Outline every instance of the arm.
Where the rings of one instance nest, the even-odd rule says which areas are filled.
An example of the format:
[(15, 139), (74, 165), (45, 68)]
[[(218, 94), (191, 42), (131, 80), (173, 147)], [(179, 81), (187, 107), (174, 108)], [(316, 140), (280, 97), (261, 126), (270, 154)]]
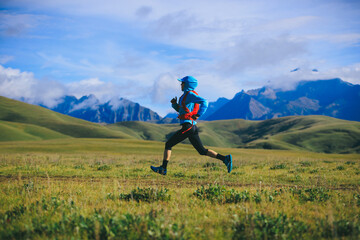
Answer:
[(177, 102), (177, 97), (176, 97), (171, 100), (172, 106), (177, 112), (179, 112), (179, 108), (180, 108), (179, 104)]
[(176, 104), (172, 104), (172, 106), (178, 113), (179, 111), (179, 106), (176, 102)]

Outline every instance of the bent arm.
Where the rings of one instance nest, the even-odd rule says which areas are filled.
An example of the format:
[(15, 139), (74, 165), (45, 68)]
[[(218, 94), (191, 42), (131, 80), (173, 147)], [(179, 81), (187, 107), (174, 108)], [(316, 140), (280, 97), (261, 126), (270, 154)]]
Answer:
[(180, 107), (178, 103), (176, 103), (174, 104), (173, 102), (172, 106), (178, 113), (180, 108)]

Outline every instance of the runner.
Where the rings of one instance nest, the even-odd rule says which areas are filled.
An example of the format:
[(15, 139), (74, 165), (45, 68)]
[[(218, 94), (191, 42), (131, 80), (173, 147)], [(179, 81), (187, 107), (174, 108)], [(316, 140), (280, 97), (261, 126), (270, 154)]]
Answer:
[(167, 165), (170, 159), (172, 147), (186, 139), (188, 137), (191, 143), (200, 155), (204, 155), (221, 160), (226, 165), (228, 173), (230, 173), (232, 169), (232, 154), (224, 156), (210, 149), (205, 149), (200, 139), (196, 120), (207, 110), (208, 104), (207, 100), (201, 97), (194, 91), (198, 84), (197, 80), (191, 76), (187, 76), (181, 79), (177, 79), (181, 82), (181, 89), (184, 93), (179, 99), (179, 103), (177, 103), (177, 96), (171, 100), (172, 106), (179, 113), (180, 125), (183, 127), (178, 131), (166, 142), (165, 147), (163, 160), (163, 164), (158, 167), (151, 166), (151, 169), (155, 172), (163, 175), (167, 175)]

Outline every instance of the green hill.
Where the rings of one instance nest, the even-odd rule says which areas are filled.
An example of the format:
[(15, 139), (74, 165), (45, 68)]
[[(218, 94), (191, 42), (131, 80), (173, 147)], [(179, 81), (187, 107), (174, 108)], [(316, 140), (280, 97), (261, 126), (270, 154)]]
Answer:
[(56, 132), (46, 128), (30, 124), (16, 123), (12, 122), (0, 121), (0, 140), (13, 141), (17, 141), (17, 140), (21, 141), (26, 140), (43, 140), (52, 139), (65, 138), (69, 138), (69, 136)]
[[(331, 153), (360, 153), (360, 123), (336, 119), (324, 116), (293, 116), (261, 121), (249, 121), (238, 119), (207, 122), (200, 122), (198, 125), (203, 143), (208, 146), (254, 148), (277, 149), (300, 150)], [(138, 139), (162, 141), (166, 141), (175, 131), (179, 129), (179, 125), (169, 124), (160, 125), (142, 122), (121, 122), (106, 127), (124, 132)]]
[[(354, 122), (336, 119), (324, 116), (293, 116), (261, 121), (248, 121), (240, 119), (205, 122), (200, 122), (198, 125), (204, 145), (220, 147), (247, 148), (282, 149), (332, 153), (360, 153), (360, 122)], [(122, 122), (115, 124), (103, 126), (51, 111), (45, 108), (9, 99), (4, 97), (0, 97), (0, 141), (37, 140), (64, 138), (111, 138), (134, 139), (151, 140), (164, 142), (176, 131), (180, 128), (178, 124), (156, 124), (144, 122)]]
[(113, 131), (105, 127), (98, 124), (89, 122), (51, 111), (45, 108), (2, 97), (0, 95), (0, 141), (21, 140), (33, 140), (59, 138), (70, 137), (93, 138), (132, 138), (132, 137), (119, 131)]

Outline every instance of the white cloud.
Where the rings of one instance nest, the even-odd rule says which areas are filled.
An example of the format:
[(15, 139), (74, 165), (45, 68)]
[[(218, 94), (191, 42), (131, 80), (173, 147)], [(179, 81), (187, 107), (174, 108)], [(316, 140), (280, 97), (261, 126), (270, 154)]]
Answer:
[[(325, 69), (318, 69), (308, 64), (301, 65), (297, 71), (291, 72), (290, 71), (285, 74), (278, 75), (268, 79), (268, 85), (274, 88), (280, 88), (286, 90), (294, 88), (299, 81), (308, 80), (326, 80), (330, 79), (339, 78), (345, 81), (355, 84), (360, 84), (360, 62), (355, 64), (347, 66), (337, 68)], [(315, 68), (318, 71), (314, 71)]]
[(283, 62), (306, 53), (306, 45), (302, 42), (292, 40), (286, 35), (275, 38), (259, 39), (251, 41), (247, 39), (241, 39), (235, 42), (234, 45), (229, 47), (218, 53), (221, 57), (221, 59), (216, 65), (217, 71), (228, 74), (240, 73), (249, 68), (261, 68), (265, 66), (277, 65)]
[(169, 73), (165, 73), (161, 75), (160, 75), (155, 81), (151, 91), (150, 93), (152, 99), (154, 103), (161, 103), (165, 104), (167, 103), (180, 92), (180, 84), (176, 81), (176, 77)]
[(27, 72), (22, 72), (18, 69), (6, 68), (0, 65), (0, 95), (11, 98), (16, 99), (22, 99), (30, 103), (39, 104), (43, 104), (47, 106), (53, 106), (57, 103), (57, 99), (61, 97), (65, 94), (65, 90), (62, 85), (57, 82), (44, 80), (42, 81), (35, 79), (33, 73)]
[(114, 83), (109, 82), (105, 82), (101, 81), (97, 78), (93, 78), (91, 79), (81, 80), (81, 81), (69, 83), (64, 86), (66, 86), (68, 90), (68, 94), (73, 95), (78, 98), (79, 98), (85, 95), (93, 94), (98, 98), (101, 100), (111, 98), (108, 96), (112, 96), (116, 95), (117, 89), (118, 87), (113, 84)]
[(98, 99), (94, 95), (90, 95), (89, 98), (78, 104), (73, 106), (70, 111), (71, 112), (81, 109), (91, 108), (93, 110), (97, 109), (97, 107), (101, 104)]

